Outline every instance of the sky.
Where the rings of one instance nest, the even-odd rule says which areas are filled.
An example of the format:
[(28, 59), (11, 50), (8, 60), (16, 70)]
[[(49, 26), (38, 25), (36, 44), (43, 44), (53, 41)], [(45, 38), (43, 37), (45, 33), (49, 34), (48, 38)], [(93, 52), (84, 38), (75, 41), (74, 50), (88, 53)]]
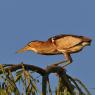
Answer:
[[(45, 68), (46, 66), (54, 63), (60, 61), (61, 61), (65, 58), (61, 55), (55, 56), (43, 56), (29, 51), (21, 54), (16, 54), (16, 51), (24, 46), (29, 42), (33, 40), (41, 40), (45, 41), (46, 40), (50, 37), (60, 34), (68, 34), (81, 35), (86, 36), (92, 39), (92, 41), (91, 46), (88, 46), (84, 48), (81, 52), (74, 54), (72, 54), (73, 62), (73, 63), (69, 65), (66, 69), (68, 74), (72, 76), (73, 77), (77, 77), (85, 83), (92, 93), (92, 95), (95, 95), (95, 90), (91, 88), (95, 88), (95, 38), (95, 0), (0, 0), (0, 63), (3, 64), (17, 64), (21, 62), (23, 62), (27, 64), (31, 64)], [(54, 78), (50, 79), (53, 80), (53, 79)]]

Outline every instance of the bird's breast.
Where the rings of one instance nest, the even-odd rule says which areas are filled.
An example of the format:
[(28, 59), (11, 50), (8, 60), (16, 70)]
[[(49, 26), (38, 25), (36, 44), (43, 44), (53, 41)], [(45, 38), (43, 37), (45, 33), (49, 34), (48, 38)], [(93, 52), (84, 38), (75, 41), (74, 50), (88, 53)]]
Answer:
[(34, 52), (45, 55), (51, 55), (60, 54), (60, 53), (53, 44), (44, 44), (42, 45), (35, 48), (37, 49), (32, 49)]

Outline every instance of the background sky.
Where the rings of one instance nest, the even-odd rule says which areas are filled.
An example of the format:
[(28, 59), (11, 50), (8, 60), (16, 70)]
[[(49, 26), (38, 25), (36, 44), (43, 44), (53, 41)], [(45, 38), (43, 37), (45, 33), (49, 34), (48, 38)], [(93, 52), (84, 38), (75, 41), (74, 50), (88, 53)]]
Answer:
[[(0, 0), (0, 63), (3, 64), (15, 63), (19, 63), (23, 61), (24, 63), (36, 65), (42, 67), (46, 67), (46, 66), (59, 61), (63, 60), (64, 57), (62, 55), (60, 56), (46, 56), (38, 55), (32, 52), (28, 52), (20, 54), (16, 54), (16, 51), (32, 40), (46, 40), (50, 37), (59, 34), (68, 34), (83, 35), (91, 38), (92, 42), (91, 46), (85, 47), (80, 53), (74, 54), (72, 55), (73, 61), (73, 63), (67, 67), (67, 73), (72, 76), (75, 77), (79, 78), (81, 80), (85, 83), (92, 93), (92, 95), (95, 95), (95, 89), (91, 89), (95, 87), (95, 0)], [(53, 78), (50, 79), (53, 80)]]

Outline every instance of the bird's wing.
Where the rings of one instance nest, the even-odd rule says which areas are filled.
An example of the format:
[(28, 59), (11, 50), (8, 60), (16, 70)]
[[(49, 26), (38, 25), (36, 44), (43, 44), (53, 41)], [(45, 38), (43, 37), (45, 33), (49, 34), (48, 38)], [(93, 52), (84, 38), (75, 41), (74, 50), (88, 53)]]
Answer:
[(81, 37), (80, 36), (70, 35), (57, 35), (59, 36), (55, 36), (51, 38), (51, 41), (53, 41), (57, 47), (63, 49), (67, 49), (75, 46), (81, 43), (82, 41)]

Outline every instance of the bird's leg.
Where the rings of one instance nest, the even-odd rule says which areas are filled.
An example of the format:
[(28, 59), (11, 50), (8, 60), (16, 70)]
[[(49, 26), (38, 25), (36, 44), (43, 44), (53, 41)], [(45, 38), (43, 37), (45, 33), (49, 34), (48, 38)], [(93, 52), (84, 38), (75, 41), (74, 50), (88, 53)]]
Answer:
[(57, 66), (61, 64), (65, 64), (62, 66), (64, 67), (70, 64), (71, 62), (72, 64), (72, 59), (69, 53), (65, 52), (67, 53), (63, 53), (66, 61), (63, 61), (53, 64), (53, 66)]
[(72, 59), (70, 55), (70, 53), (66, 52), (62, 54), (64, 54), (64, 57), (66, 61), (64, 63), (63, 67), (65, 67), (71, 63), (72, 63)]

